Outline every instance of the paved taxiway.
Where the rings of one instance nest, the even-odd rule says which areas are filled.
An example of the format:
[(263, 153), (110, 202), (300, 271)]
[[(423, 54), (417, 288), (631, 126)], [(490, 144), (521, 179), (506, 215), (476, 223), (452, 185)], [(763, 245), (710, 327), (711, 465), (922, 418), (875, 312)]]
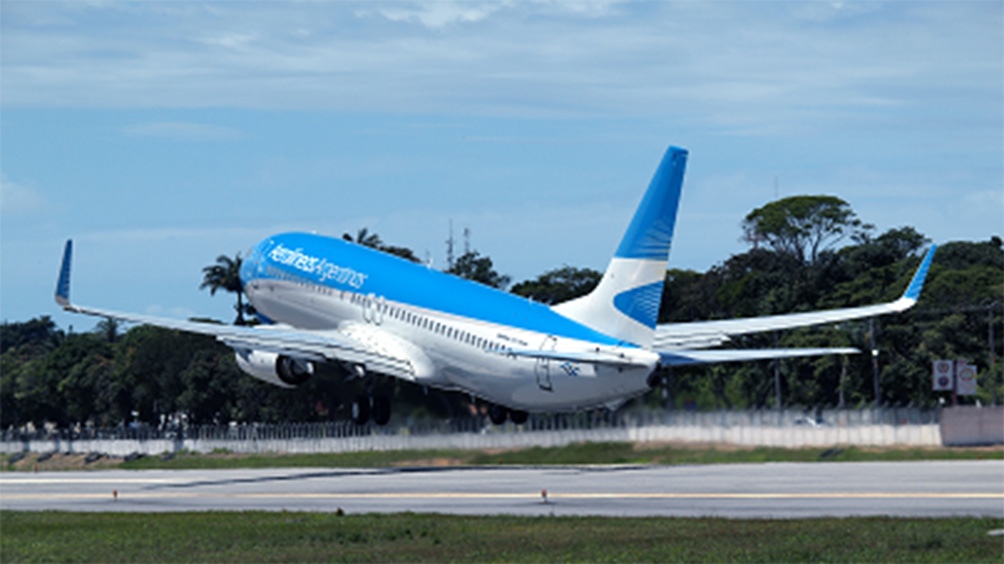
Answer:
[[(58, 472), (36, 474), (8, 473), (0, 474), (0, 508), (17, 510), (122, 511), (149, 512), (204, 510), (286, 510), (368, 512), (433, 512), (461, 514), (584, 515), (633, 516), (720, 516), (738, 518), (790, 518), (881, 515), (928, 517), (960, 515), (1004, 517), (1004, 461), (933, 461), (886, 463), (792, 463), (662, 467), (640, 466), (377, 469), (306, 469)], [(542, 500), (542, 490), (547, 490), (547, 503)]]

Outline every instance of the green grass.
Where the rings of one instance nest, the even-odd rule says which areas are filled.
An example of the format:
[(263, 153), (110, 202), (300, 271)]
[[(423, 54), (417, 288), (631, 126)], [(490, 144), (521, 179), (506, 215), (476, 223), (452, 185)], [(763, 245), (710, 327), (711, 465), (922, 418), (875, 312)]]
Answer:
[(621, 562), (658, 561), (969, 562), (1001, 562), (1004, 557), (1004, 538), (986, 534), (1003, 526), (1000, 520), (983, 518), (917, 519), (874, 518), (795, 520), (751, 520), (658, 518), (486, 517), (402, 514), (339, 515), (323, 513), (213, 512), (144, 514), (118, 513), (80, 514), (56, 512), (32, 513), (0, 512), (0, 562), (136, 562), (417, 561), (498, 561), (509, 562), (560, 561)]
[[(905, 448), (875, 449), (855, 447), (786, 449), (769, 447), (745, 448), (699, 445), (636, 445), (629, 443), (581, 443), (560, 447), (545, 448), (539, 447), (498, 452), (469, 450), (432, 450), (374, 451), (350, 453), (282, 454), (271, 453), (242, 455), (219, 452), (204, 454), (181, 452), (170, 457), (150, 456), (127, 462), (105, 463), (104, 468), (113, 467), (125, 469), (214, 469), (304, 467), (373, 467), (450, 465), (461, 466), (578, 464), (655, 464), (659, 465), (831, 461), (895, 461), (963, 459), (1004, 459), (1004, 448), (965, 449), (961, 448)], [(14, 465), (9, 464), (9, 455), (3, 455), (0, 470), (34, 471), (36, 455), (31, 455)], [(40, 470), (90, 469), (79, 460), (76, 466), (68, 465), (57, 456), (38, 465)]]

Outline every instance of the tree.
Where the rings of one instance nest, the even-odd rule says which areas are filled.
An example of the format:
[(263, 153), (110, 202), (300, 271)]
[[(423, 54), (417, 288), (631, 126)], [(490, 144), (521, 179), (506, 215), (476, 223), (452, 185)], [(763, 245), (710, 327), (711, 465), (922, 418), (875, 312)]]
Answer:
[(245, 325), (244, 313), (248, 311), (243, 301), (242, 283), (240, 277), (240, 271), (242, 263), (240, 252), (233, 258), (223, 255), (218, 256), (215, 264), (203, 268), (204, 277), (199, 289), (209, 288), (211, 295), (215, 295), (216, 291), (220, 289), (237, 294), (237, 303), (235, 307), (237, 314), (234, 324), (239, 325)]
[(342, 237), (346, 241), (354, 242), (361, 245), (388, 253), (410, 261), (417, 263), (421, 262), (412, 250), (408, 248), (384, 244), (381, 238), (375, 233), (370, 233), (367, 228), (360, 228), (355, 237), (345, 232)]
[(93, 331), (97, 335), (104, 339), (107, 343), (113, 343), (117, 341), (119, 337), (120, 326), (120, 322), (114, 318), (108, 317), (97, 323)]
[(511, 289), (512, 293), (523, 296), (548, 305), (558, 304), (587, 294), (594, 289), (602, 277), (602, 273), (592, 269), (566, 266), (546, 272), (532, 280), (527, 280), (514, 285)]
[(49, 350), (57, 346), (64, 336), (63, 332), (57, 328), (54, 321), (48, 316), (43, 316), (24, 322), (4, 322), (0, 328), (0, 355), (10, 349), (27, 344), (33, 344)]
[(873, 227), (861, 222), (846, 201), (834, 196), (792, 196), (765, 205), (750, 212), (742, 223), (744, 239), (755, 247), (764, 242), (777, 252), (794, 256), (801, 262), (815, 263), (821, 251), (831, 247), (846, 237), (859, 235)]
[(488, 257), (483, 257), (476, 251), (469, 251), (458, 258), (446, 272), (466, 279), (471, 280), (499, 289), (505, 289), (512, 279), (507, 275), (503, 275), (494, 270), (492, 260)]
[(385, 245), (380, 247), (380, 250), (389, 254), (400, 257), (415, 263), (420, 263), (421, 261), (410, 248), (389, 245)]
[(344, 233), (342, 238), (347, 241), (354, 242), (361, 245), (376, 249), (380, 249), (383, 245), (381, 238), (375, 233), (370, 233), (367, 228), (363, 227), (357, 231), (356, 237), (354, 237), (348, 233)]

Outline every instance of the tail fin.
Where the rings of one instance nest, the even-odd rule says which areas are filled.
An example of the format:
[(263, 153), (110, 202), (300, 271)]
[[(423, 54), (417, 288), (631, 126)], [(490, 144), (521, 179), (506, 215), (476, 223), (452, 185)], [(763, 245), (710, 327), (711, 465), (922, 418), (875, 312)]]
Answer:
[(586, 326), (623, 341), (647, 348), (651, 346), (660, 306), (669, 251), (675, 224), (688, 151), (671, 146), (665, 154), (615, 254), (598, 286), (588, 295), (554, 306), (555, 311)]

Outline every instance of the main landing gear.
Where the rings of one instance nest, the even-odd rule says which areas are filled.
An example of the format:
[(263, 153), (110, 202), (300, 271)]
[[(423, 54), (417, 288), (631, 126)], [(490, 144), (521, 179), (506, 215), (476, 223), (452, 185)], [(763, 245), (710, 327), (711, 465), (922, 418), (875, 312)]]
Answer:
[(389, 398), (384, 395), (358, 395), (354, 399), (351, 405), (351, 416), (353, 421), (359, 425), (365, 425), (368, 421), (372, 420), (376, 425), (381, 426), (385, 425), (389, 422), (391, 414), (391, 404)]
[(511, 410), (503, 406), (491, 404), (488, 410), (488, 416), (490, 421), (495, 425), (503, 425), (507, 419), (518, 425), (524, 424), (528, 419), (529, 414), (525, 411), (515, 410)]

